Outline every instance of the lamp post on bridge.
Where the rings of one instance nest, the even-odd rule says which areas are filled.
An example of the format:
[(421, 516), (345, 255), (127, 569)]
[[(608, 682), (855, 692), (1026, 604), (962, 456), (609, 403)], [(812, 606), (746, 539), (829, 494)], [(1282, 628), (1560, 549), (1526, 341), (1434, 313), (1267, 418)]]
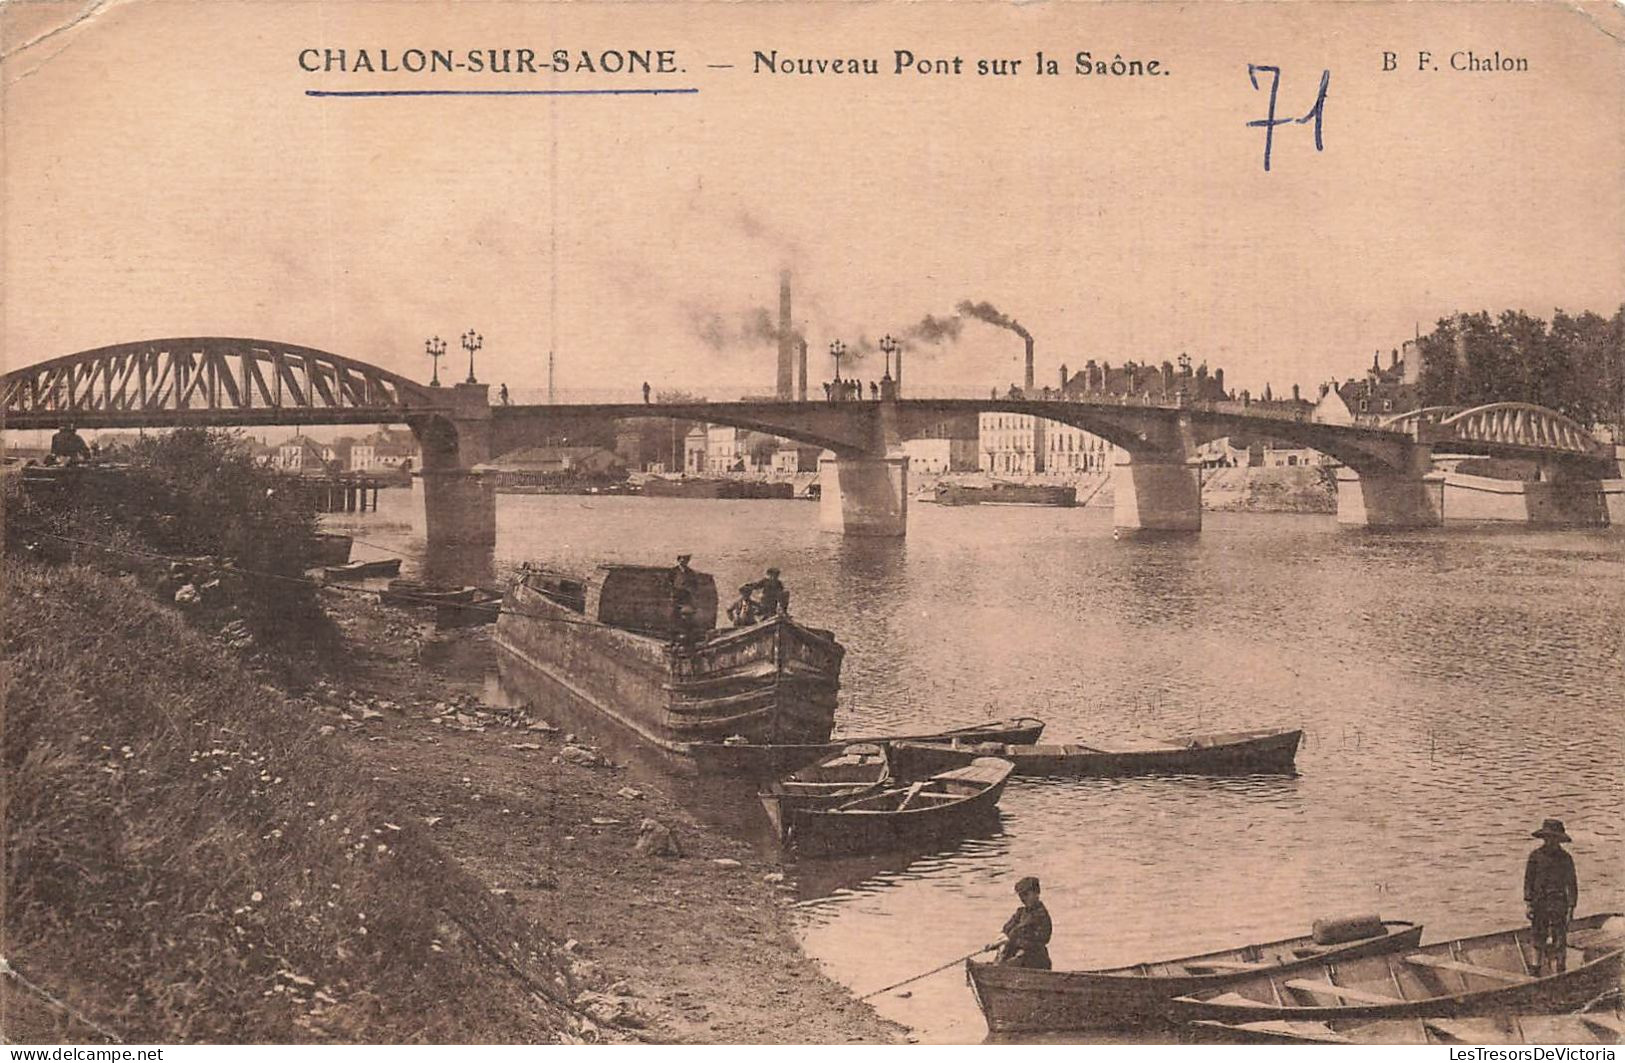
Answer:
[(477, 384), (474, 370), (474, 353), (483, 346), (483, 336), (477, 333), (472, 328), (461, 337), (461, 345), (469, 353), (469, 371), (466, 384)]
[(835, 365), (835, 382), (839, 383), (841, 379), (839, 370), (840, 364), (840, 360), (846, 352), (846, 347), (843, 341), (836, 339), (830, 343), (829, 350)]
[(438, 360), (446, 354), (446, 344), (437, 335), (425, 341), (425, 352), (431, 358), (433, 369), (432, 379), (430, 383), (431, 387), (441, 387), (438, 377)]
[(885, 361), (883, 376), (880, 385), (881, 398), (889, 400), (896, 398), (897, 378), (893, 377), (891, 371), (892, 356), (897, 354), (899, 362), (898, 366), (900, 379), (900, 357), (901, 343), (888, 333), (881, 338), (879, 346), (883, 353)]

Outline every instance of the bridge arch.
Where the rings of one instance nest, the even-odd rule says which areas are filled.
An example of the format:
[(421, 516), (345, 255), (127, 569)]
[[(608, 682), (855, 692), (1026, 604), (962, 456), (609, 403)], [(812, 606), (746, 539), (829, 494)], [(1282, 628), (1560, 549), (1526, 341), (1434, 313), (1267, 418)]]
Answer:
[(435, 389), (355, 359), (300, 345), (237, 337), (181, 337), (137, 341), (87, 350), (7, 372), (0, 380), (0, 415), (8, 428), (50, 428), (68, 422), (90, 427), (157, 427), (190, 424), (240, 425), (402, 422), (414, 411), (430, 411), (446, 405)]
[(1439, 422), (1441, 429), (1448, 430), (1453, 440), (1557, 451), (1591, 457), (1608, 457), (1608, 448), (1593, 437), (1585, 427), (1570, 417), (1545, 407), (1522, 402), (1503, 402), (1483, 405), (1454, 413)]

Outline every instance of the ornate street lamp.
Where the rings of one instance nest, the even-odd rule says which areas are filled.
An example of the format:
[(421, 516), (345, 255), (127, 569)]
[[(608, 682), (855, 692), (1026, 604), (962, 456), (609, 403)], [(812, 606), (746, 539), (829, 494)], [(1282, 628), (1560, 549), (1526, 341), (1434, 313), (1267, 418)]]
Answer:
[(835, 378), (836, 382), (841, 381), (839, 370), (840, 360), (846, 352), (846, 346), (843, 341), (836, 339), (830, 343), (829, 348), (830, 352), (835, 364)]
[(460, 338), (463, 347), (469, 354), (469, 373), (466, 383), (471, 384), (477, 383), (474, 372), (474, 353), (483, 346), (483, 336), (476, 333), (472, 328)]
[(897, 340), (888, 333), (879, 340), (879, 346), (883, 353), (885, 361), (885, 367), (882, 379), (891, 379), (891, 357), (899, 351), (901, 346)]
[(446, 354), (446, 344), (437, 335), (425, 341), (425, 352), (431, 359), (433, 368), (433, 376), (429, 386), (436, 387), (441, 387), (438, 377), (438, 360)]

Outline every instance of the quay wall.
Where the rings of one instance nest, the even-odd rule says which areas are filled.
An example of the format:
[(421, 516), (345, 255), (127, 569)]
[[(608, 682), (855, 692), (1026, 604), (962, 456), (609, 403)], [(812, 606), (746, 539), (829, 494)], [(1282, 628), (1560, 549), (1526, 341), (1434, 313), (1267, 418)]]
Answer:
[(1504, 521), (1535, 524), (1605, 526), (1625, 522), (1625, 480), (1591, 481), (1539, 481), (1499, 479), (1456, 472), (1445, 473), (1444, 496), (1444, 517), (1452, 520)]

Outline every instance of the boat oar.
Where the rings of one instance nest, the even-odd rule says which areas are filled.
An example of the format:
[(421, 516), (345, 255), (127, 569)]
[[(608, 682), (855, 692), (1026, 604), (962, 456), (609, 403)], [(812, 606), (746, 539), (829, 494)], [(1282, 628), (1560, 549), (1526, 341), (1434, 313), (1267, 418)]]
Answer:
[(953, 967), (983, 953), (993, 950), (999, 946), (995, 944), (982, 947), (970, 953), (947, 962), (939, 966), (860, 996), (856, 1000), (863, 1001), (875, 996), (911, 983)]

